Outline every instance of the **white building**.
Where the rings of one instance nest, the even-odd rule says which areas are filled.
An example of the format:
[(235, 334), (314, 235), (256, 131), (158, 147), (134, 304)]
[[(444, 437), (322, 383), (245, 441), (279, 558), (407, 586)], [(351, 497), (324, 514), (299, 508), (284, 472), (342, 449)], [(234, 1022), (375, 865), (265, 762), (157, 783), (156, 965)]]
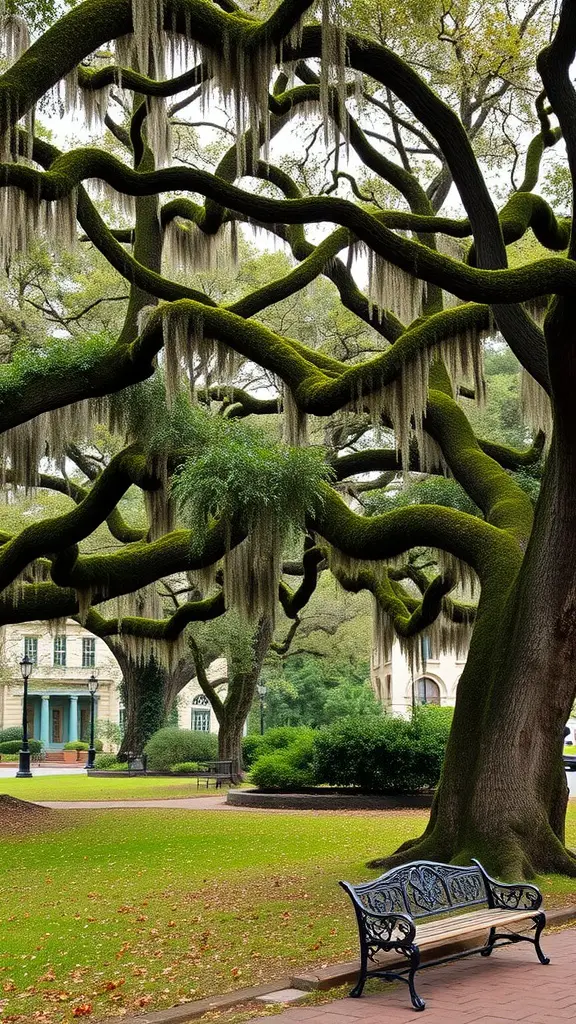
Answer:
[[(94, 711), (97, 718), (124, 726), (124, 711), (120, 698), (121, 670), (105, 643), (72, 620), (67, 620), (65, 633), (52, 635), (44, 622), (32, 622), (6, 626), (0, 655), (0, 729), (22, 724), (23, 683), (19, 663), (26, 654), (33, 666), (28, 688), (28, 736), (41, 740), (48, 752), (58, 752), (68, 741), (89, 739), (90, 701), (87, 684), (90, 676), (95, 675), (99, 683)], [(178, 699), (178, 724), (183, 728), (217, 733), (218, 725), (214, 715), (196, 680), (192, 680), (181, 692)], [(207, 670), (210, 681), (226, 680), (226, 661), (218, 658)]]
[(377, 645), (373, 649), (371, 667), (371, 681), (375, 694), (386, 709), (392, 714), (408, 716), (413, 705), (418, 704), (430, 704), (455, 706), (457, 684), (465, 665), (466, 657), (463, 653), (458, 660), (452, 653), (440, 654), (430, 649), (429, 638), (422, 638), (421, 649), (421, 668), (413, 676), (408, 660), (402, 651), (398, 640), (393, 643), (390, 661), (381, 662)]

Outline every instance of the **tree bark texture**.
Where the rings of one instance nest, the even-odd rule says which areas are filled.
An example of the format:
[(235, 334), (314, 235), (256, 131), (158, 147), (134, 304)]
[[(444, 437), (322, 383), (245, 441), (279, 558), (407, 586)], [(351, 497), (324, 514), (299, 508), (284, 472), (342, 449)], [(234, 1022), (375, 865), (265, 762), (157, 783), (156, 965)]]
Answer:
[(573, 494), (576, 477), (576, 420), (573, 414), (573, 396), (576, 392), (576, 359), (572, 353), (570, 318), (562, 308), (549, 328), (550, 374), (553, 385), (554, 432), (536, 512), (534, 526), (524, 557), (515, 575), (505, 564), (484, 585), (467, 662), (458, 686), (455, 714), (442, 775), (428, 828), (420, 839), (406, 845), (382, 865), (423, 858), (466, 863), (475, 856), (497, 876), (512, 879), (556, 871), (576, 877), (576, 856), (565, 848), (565, 817), (569, 793), (562, 761), (563, 731), (576, 697), (576, 501)]

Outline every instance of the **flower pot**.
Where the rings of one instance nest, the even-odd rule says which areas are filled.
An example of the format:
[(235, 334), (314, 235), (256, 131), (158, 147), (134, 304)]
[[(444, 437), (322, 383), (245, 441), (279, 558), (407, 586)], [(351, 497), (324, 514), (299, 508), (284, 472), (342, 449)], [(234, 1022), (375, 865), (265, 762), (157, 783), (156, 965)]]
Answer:
[(88, 759), (88, 751), (81, 750), (76, 751), (77, 755), (77, 762), (82, 763), (86, 763)]
[(72, 764), (77, 762), (77, 757), (78, 751), (74, 750), (62, 750), (63, 759), (64, 763)]

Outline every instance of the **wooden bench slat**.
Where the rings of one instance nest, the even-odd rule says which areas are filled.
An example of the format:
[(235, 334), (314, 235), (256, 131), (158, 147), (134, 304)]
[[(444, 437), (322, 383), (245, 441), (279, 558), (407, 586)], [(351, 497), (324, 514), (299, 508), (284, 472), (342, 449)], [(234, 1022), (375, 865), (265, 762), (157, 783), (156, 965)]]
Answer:
[(485, 932), (492, 928), (508, 927), (524, 920), (528, 921), (534, 918), (534, 912), (527, 911), (521, 912), (493, 910), (492, 916), (484, 916), (479, 919), (472, 919), (474, 915), (464, 915), (460, 917), (444, 921), (445, 928), (441, 929), (430, 925), (423, 925), (416, 928), (416, 943), (421, 947), (439, 940), (439, 938), (452, 939)]
[(496, 908), (448, 917), (427, 924), (417, 925), (417, 934), (428, 934), (436, 931), (443, 932), (447, 929), (452, 930), (476, 924), (494, 926), (494, 921), (515, 921), (533, 916), (534, 912), (530, 910), (504, 910)]
[(516, 911), (506, 911), (496, 908), (484, 908), (479, 911), (453, 915), (432, 921), (426, 924), (417, 924), (416, 929), (418, 934), (423, 933), (430, 933), (436, 930), (442, 932), (448, 927), (467, 924), (467, 922), (474, 923), (490, 922), (495, 915), (504, 916), (511, 920), (516, 920), (516, 914), (532, 913), (524, 910)]

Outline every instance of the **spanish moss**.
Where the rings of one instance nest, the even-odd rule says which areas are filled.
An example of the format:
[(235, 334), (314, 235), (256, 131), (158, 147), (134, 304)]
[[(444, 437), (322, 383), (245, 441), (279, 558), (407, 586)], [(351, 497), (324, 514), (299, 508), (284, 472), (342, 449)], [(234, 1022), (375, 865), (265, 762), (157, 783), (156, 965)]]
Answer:
[(421, 315), (426, 295), (426, 282), (408, 273), (368, 249), (368, 298), (371, 305), (376, 308), (377, 315), (381, 318), (384, 310), (391, 309), (403, 324), (409, 325)]
[(301, 411), (294, 400), (292, 393), (289, 387), (285, 386), (283, 389), (283, 439), (288, 445), (295, 446), (305, 446), (307, 443), (307, 425), (308, 419), (306, 413)]
[(241, 617), (250, 622), (256, 621), (263, 615), (267, 615), (274, 623), (278, 598), (278, 588), (281, 570), (282, 534), (275, 519), (262, 516), (257, 518), (247, 538), (227, 553), (224, 559), (224, 594), (226, 607), (237, 611)]
[(0, 20), (0, 31), (2, 35), (3, 48), (7, 61), (11, 64), (18, 60), (23, 53), (30, 47), (30, 33), (25, 19), (15, 14), (3, 14)]
[(167, 224), (164, 234), (163, 251), (170, 273), (192, 273), (226, 269), (231, 266), (236, 266), (238, 261), (238, 239), (236, 222), (232, 220), (224, 224), (216, 234), (207, 233), (192, 222), (185, 222), (175, 218)]
[(549, 445), (552, 435), (553, 419), (551, 403), (549, 397), (542, 387), (529, 373), (526, 369), (522, 367), (521, 378), (520, 398), (522, 415), (525, 424), (535, 432), (542, 430), (545, 434)]
[(439, 349), (441, 357), (446, 365), (454, 386), (468, 380), (472, 382), (475, 393), (476, 404), (481, 407), (485, 402), (486, 386), (484, 368), (484, 349), (483, 340), (486, 333), (475, 325), (469, 325), (463, 330), (459, 331), (457, 335), (448, 339), (441, 344)]

